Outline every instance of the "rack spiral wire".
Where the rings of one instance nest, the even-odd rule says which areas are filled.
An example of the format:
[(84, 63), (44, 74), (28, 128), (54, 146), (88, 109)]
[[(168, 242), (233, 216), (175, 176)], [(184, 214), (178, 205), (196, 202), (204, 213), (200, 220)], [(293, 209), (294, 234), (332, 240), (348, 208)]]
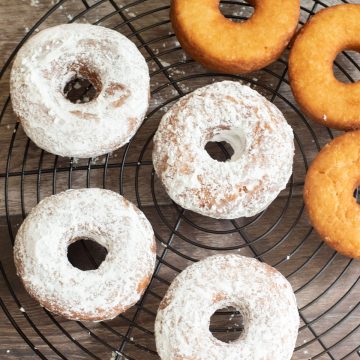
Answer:
[[(300, 111), (291, 94), (287, 73), (287, 50), (278, 61), (265, 69), (249, 75), (224, 75), (208, 72), (185, 55), (175, 38), (168, 15), (170, 2), (166, 0), (145, 0), (131, 1), (109, 0), (61, 0), (48, 11), (32, 28), (17, 46), (0, 73), (0, 86), (8, 86), (10, 66), (17, 51), (35, 30), (61, 23), (61, 14), (65, 14), (70, 22), (86, 22), (109, 27), (121, 32), (135, 42), (149, 64), (152, 81), (152, 103), (145, 122), (129, 144), (116, 152), (97, 159), (82, 160), (62, 158), (41, 151), (27, 139), (11, 109), (10, 97), (2, 98), (0, 118), (0, 182), (4, 189), (1, 207), (0, 225), (2, 229), (0, 264), (0, 305), (8, 322), (18, 335), (18, 349), (11, 349), (12, 356), (20, 357), (29, 352), (42, 359), (130, 359), (136, 360), (159, 359), (155, 347), (153, 326), (157, 308), (172, 279), (188, 265), (208, 255), (233, 252), (255, 257), (278, 268), (292, 283), (297, 297), (301, 322), (298, 340), (293, 359), (317, 359), (350, 360), (359, 359), (360, 351), (359, 263), (341, 256), (327, 247), (314, 232), (307, 220), (302, 199), (302, 189), (306, 170), (320, 148), (337, 134), (311, 122)], [(151, 158), (152, 139), (160, 118), (175, 101), (196, 88), (222, 79), (230, 79), (246, 83), (259, 91), (282, 110), (294, 130), (296, 145), (294, 172), (287, 187), (267, 210), (252, 218), (223, 221), (213, 220), (182, 209), (168, 198), (153, 170)], [(158, 243), (158, 260), (152, 280), (142, 299), (131, 309), (112, 321), (98, 323), (70, 322), (39, 307), (25, 292), (15, 274), (11, 249), (19, 225), (31, 208), (44, 197), (66, 189), (93, 186), (104, 187), (119, 192), (137, 204), (153, 224)], [(360, 68), (359, 56), (351, 52), (343, 52), (337, 59), (334, 66), (338, 77), (344, 81), (353, 82), (359, 80)], [(217, 312), (210, 328), (214, 335), (226, 340), (241, 330), (241, 325), (231, 320), (239, 314), (229, 310)], [(251, 7), (243, 1), (222, 1), (222, 12), (234, 21), (242, 21), (251, 15)], [(323, 0), (302, 0), (301, 5), (301, 26), (321, 8), (349, 1)], [(96, 268), (99, 258), (83, 241), (79, 250), (91, 265)], [(226, 158), (228, 149), (220, 142), (211, 151)]]

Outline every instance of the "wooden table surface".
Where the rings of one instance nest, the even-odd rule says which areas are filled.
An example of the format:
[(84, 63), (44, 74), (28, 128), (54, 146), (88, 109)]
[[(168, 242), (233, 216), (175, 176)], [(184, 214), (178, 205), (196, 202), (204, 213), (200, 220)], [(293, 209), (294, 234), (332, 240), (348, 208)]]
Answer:
[[(303, 208), (302, 189), (306, 169), (321, 147), (337, 134), (313, 123), (300, 112), (292, 96), (287, 79), (287, 49), (280, 59), (265, 70), (243, 76), (226, 76), (210, 73), (187, 57), (179, 46), (168, 19), (169, 0), (126, 1), (122, 0), (71, 0), (58, 2), (53, 0), (0, 0), (1, 41), (0, 64), (3, 69), (0, 87), (0, 248), (0, 358), (5, 360), (41, 358), (46, 359), (110, 359), (118, 349), (130, 359), (143, 360), (158, 359), (152, 334), (155, 314), (160, 300), (174, 276), (192, 262), (213, 254), (233, 252), (256, 257), (274, 266), (288, 277), (295, 290), (300, 311), (301, 325), (296, 350), (292, 359), (351, 360), (359, 359), (360, 329), (360, 267), (359, 262), (340, 256), (323, 244), (310, 225)], [(139, 47), (148, 62), (152, 78), (152, 101), (147, 120), (129, 145), (107, 156), (88, 160), (60, 158), (43, 152), (27, 139), (12, 110), (9, 98), (9, 65), (7, 61), (20, 41), (30, 32), (70, 21), (94, 23), (113, 28), (130, 37)], [(154, 175), (151, 162), (152, 136), (162, 115), (181, 96), (199, 87), (223, 79), (233, 79), (249, 84), (276, 104), (283, 112), (294, 130), (296, 137), (296, 151), (293, 177), (288, 186), (265, 212), (258, 217), (233, 221), (218, 221), (182, 210), (172, 203)], [(118, 318), (104, 323), (85, 323), (69, 321), (49, 313), (28, 296), (16, 276), (12, 256), (12, 245), (16, 232), (24, 217), (41, 198), (69, 188), (79, 188), (87, 186), (105, 187), (121, 193), (139, 206), (149, 218), (157, 235), (160, 266), (141, 302)], [(339, 55), (334, 69), (339, 79), (347, 82), (346, 73), (355, 81), (360, 80), (360, 55), (349, 51), (351, 61), (344, 55)], [(93, 266), (88, 253), (97, 261), (103, 254), (97, 249), (80, 243), (72, 251), (71, 260), (88, 267)], [(301, 23), (325, 5), (336, 5), (341, 0), (302, 0)], [(250, 7), (228, 1), (223, 6), (223, 13), (239, 19), (250, 14)], [(234, 336), (235, 320), (230, 322), (227, 314), (215, 316), (211, 328), (229, 327), (229, 331), (222, 335), (224, 339)], [(56, 3), (57, 9), (37, 25), (33, 25)]]

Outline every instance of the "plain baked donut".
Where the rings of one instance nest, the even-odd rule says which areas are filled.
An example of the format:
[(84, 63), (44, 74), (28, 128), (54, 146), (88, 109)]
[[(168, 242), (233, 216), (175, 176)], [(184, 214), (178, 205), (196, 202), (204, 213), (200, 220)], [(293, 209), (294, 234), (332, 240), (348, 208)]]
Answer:
[(327, 8), (318, 12), (304, 27), (297, 37), (290, 54), (289, 63), (289, 72), (291, 87), (295, 97), (304, 112), (316, 121), (326, 126), (342, 130), (348, 130), (360, 128), (360, 82), (352, 83), (344, 83), (336, 79), (333, 69), (333, 63), (338, 53), (344, 50), (351, 50), (360, 51), (360, 5), (350, 4), (345, 4)]
[[(112, 191), (94, 188), (90, 189), (70, 190), (44, 199), (29, 214), (21, 226), (15, 239), (14, 256), (17, 272), (29, 294), (50, 311), (73, 320), (96, 321), (111, 319), (123, 312), (138, 301), (149, 282), (155, 265), (156, 255), (156, 247), (152, 227), (141, 211), (123, 197)], [(67, 249), (71, 243), (84, 238), (92, 239), (107, 249), (108, 254), (97, 270), (82, 271), (71, 265), (67, 257)]]
[[(153, 162), (155, 170), (171, 199), (186, 209), (215, 218), (228, 219), (253, 216), (265, 209), (285, 187), (291, 175), (294, 151), (293, 132), (278, 108), (252, 89), (237, 82), (225, 81), (203, 87), (184, 97), (173, 106), (163, 117), (154, 138)], [(205, 149), (206, 144), (212, 141), (225, 141), (231, 145), (234, 151), (231, 159), (225, 162), (220, 162), (211, 158)]]
[(322, 149), (311, 165), (306, 176), (304, 191), (304, 199), (311, 222), (315, 229), (329, 246), (344, 255), (355, 258), (360, 258), (360, 206), (353, 195), (355, 190), (360, 184), (360, 131), (356, 131), (346, 133), (336, 138)]
[(236, 23), (224, 17), (219, 8), (220, 0), (171, 0), (171, 21), (177, 37), (183, 49), (197, 61), (209, 69), (226, 73), (245, 73), (260, 69), (275, 61), (281, 54), (291, 39), (296, 29), (300, 12), (300, 5), (299, 0), (253, 0), (249, 2), (255, 6), (255, 12), (249, 20), (241, 23)]
[[(98, 26), (83, 24), (67, 24), (46, 29), (33, 36), (19, 51), (14, 62), (11, 73), (10, 89), (13, 108), (19, 118), (26, 133), (40, 148), (57, 155), (82, 158), (99, 156), (117, 149), (129, 141), (143, 121), (149, 102), (149, 72), (145, 60), (134, 44), (124, 36), (113, 30)], [(65, 85), (77, 77), (88, 79), (94, 86), (97, 92), (97, 97), (87, 103), (71, 103), (64, 95)]]
[[(266, 359), (277, 360), (289, 360), (293, 352), (297, 336), (299, 324), (299, 317), (295, 297), (290, 284), (276, 269), (257, 260), (237, 255), (215, 255), (190, 266), (177, 276), (170, 286), (159, 307), (155, 323), (156, 347), (162, 360), (262, 360)], [(214, 312), (229, 306), (236, 308), (242, 315), (244, 329), (239, 338), (231, 343), (225, 343), (215, 338), (209, 330), (210, 318)]]

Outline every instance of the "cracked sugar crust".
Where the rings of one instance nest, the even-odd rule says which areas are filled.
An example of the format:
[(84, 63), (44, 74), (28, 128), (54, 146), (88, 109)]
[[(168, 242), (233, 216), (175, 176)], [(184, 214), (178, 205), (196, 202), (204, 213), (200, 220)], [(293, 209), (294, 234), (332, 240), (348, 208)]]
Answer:
[[(13, 108), (19, 118), (26, 133), (40, 148), (57, 155), (82, 158), (99, 156), (117, 149), (129, 141), (141, 124), (148, 108), (150, 83), (149, 72), (145, 59), (133, 43), (118, 32), (99, 26), (83, 24), (65, 24), (43, 30), (27, 41), (17, 54), (11, 73), (10, 89)], [(90, 80), (98, 93), (97, 97), (88, 103), (78, 104), (70, 102), (64, 95), (65, 85), (76, 77), (82, 77)]]
[[(162, 360), (240, 360), (290, 360), (293, 352), (297, 336), (299, 324), (299, 317), (294, 293), (288, 281), (275, 269), (254, 259), (236, 255), (215, 255), (200, 261), (188, 267), (173, 281), (160, 305), (157, 315), (155, 325), (156, 347)], [(232, 306), (239, 310), (243, 317), (244, 329), (239, 339), (227, 344), (213, 337), (209, 329), (210, 319), (214, 312), (227, 306)]]
[[(203, 87), (180, 99), (163, 117), (154, 138), (153, 162), (157, 174), (172, 200), (185, 208), (210, 217), (227, 219), (253, 216), (265, 209), (285, 187), (292, 173), (294, 150), (293, 131), (278, 108), (252, 89), (237, 82), (225, 81)], [(232, 147), (235, 153), (229, 161), (222, 162), (212, 159), (206, 151), (205, 147), (208, 141), (227, 141)]]
[[(31, 211), (21, 226), (15, 239), (14, 256), (17, 272), (29, 294), (47, 309), (70, 319), (99, 321), (113, 318), (137, 302), (150, 281), (156, 260), (154, 235), (151, 225), (142, 212), (123, 197), (112, 191), (92, 188), (94, 189), (69, 190), (44, 199)], [(107, 249), (108, 254), (97, 270), (82, 271), (72, 266), (67, 257), (68, 245), (82, 238), (92, 239)]]

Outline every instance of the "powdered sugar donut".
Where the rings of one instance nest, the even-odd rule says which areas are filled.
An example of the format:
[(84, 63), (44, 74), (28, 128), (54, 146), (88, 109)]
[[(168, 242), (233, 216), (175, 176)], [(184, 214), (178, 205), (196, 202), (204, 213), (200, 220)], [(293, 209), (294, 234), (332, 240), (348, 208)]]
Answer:
[[(149, 72), (145, 60), (134, 44), (124, 36), (117, 32), (103, 27), (84, 24), (67, 24), (46, 29), (31, 38), (18, 52), (11, 73), (11, 97), (14, 111), (20, 119), (25, 132), (38, 146), (47, 151), (61, 156), (88, 157), (98, 156), (113, 151), (128, 142), (143, 121), (149, 102)], [(88, 103), (73, 103), (64, 97), (64, 86), (76, 77), (88, 79), (94, 86), (97, 92), (97, 97)]]
[[(150, 224), (141, 211), (123, 197), (111, 191), (100, 189), (82, 189), (80, 190), (70, 190), (44, 199), (33, 209), (19, 229), (15, 242), (14, 257), (17, 271), (27, 291), (47, 309), (70, 319), (95, 321), (111, 319), (137, 302), (148, 284), (154, 268), (156, 257), (154, 235)], [(70, 244), (82, 238), (92, 239), (107, 249), (108, 254), (97, 270), (82, 271), (72, 266), (67, 257), (67, 249)]]
[[(156, 344), (158, 352), (162, 360), (240, 360), (262, 360), (266, 359), (277, 360), (287, 360), (291, 359), (297, 336), (299, 324), (299, 318), (295, 297), (290, 284), (279, 272), (270, 266), (253, 259), (237, 255), (215, 255), (192, 265), (186, 269), (174, 280), (161, 303), (157, 315), (155, 325)], [(239, 338), (231, 343), (225, 343), (213, 337), (209, 330), (210, 318), (214, 312), (229, 306), (234, 307), (242, 314), (244, 329)]]
[[(291, 175), (294, 152), (293, 132), (278, 108), (252, 89), (235, 82), (225, 81), (203, 87), (182, 98), (162, 119), (154, 139), (153, 161), (156, 172), (171, 198), (183, 207), (207, 216), (224, 219), (253, 216), (266, 208), (286, 186), (288, 180)], [(222, 162), (212, 159), (204, 148), (209, 141), (226, 141), (233, 147), (234, 153), (230, 160)]]

